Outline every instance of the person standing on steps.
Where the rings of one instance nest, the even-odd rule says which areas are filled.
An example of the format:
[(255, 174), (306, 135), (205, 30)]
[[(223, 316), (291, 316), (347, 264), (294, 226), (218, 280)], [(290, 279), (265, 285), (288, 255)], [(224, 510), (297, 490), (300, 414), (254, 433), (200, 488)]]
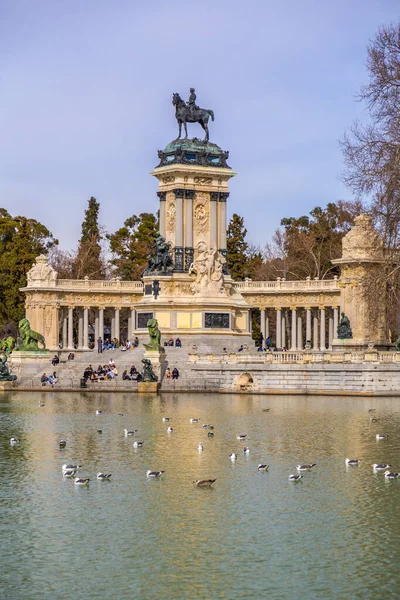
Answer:
[(103, 342), (101, 337), (99, 337), (97, 341), (98, 351), (98, 353), (102, 353), (103, 351)]

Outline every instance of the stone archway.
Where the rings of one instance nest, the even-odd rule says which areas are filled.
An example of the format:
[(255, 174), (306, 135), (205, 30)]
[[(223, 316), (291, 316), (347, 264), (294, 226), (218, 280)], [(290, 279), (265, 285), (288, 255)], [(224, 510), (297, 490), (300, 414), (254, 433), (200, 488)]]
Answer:
[(233, 384), (233, 388), (238, 391), (252, 391), (258, 388), (257, 387), (254, 381), (254, 377), (248, 372), (243, 372), (235, 378)]

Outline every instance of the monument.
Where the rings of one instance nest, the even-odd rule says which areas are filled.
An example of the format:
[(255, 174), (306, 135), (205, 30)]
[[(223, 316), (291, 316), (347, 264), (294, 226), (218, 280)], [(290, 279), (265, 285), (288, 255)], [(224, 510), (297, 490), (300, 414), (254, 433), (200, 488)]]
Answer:
[(145, 350), (143, 361), (142, 379), (138, 383), (138, 392), (155, 393), (159, 390), (164, 369), (165, 353), (163, 348), (160, 343), (161, 339), (161, 334), (158, 327), (157, 319), (151, 317), (147, 324), (150, 340), (148, 344), (144, 344)]

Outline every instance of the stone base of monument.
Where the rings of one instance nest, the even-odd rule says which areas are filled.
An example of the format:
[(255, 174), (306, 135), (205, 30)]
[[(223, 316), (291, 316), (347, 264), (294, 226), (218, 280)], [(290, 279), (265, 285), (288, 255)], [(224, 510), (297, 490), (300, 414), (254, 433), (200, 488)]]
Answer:
[(33, 376), (41, 369), (48, 370), (51, 366), (50, 352), (46, 350), (37, 352), (31, 351), (13, 351), (8, 360), (13, 374), (17, 375), (18, 379), (28, 376)]
[(159, 382), (161, 381), (165, 371), (165, 352), (164, 348), (160, 347), (159, 350), (150, 350), (146, 348), (143, 357), (151, 361), (152, 367), (154, 372), (157, 377)]
[(6, 392), (12, 390), (14, 387), (14, 382), (10, 381), (0, 381), (0, 393)]
[(373, 343), (368, 340), (352, 339), (337, 339), (337, 338), (332, 341), (332, 352), (372, 352), (393, 350), (393, 345), (382, 342)]
[(158, 382), (140, 381), (142, 382), (138, 382), (138, 392), (141, 393), (158, 393), (158, 392), (160, 388), (160, 383)]

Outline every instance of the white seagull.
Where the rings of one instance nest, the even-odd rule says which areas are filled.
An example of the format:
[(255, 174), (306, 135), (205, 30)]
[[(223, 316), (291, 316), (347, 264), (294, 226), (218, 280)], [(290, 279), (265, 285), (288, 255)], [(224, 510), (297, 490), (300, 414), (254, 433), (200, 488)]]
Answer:
[(64, 440), (60, 440), (59, 445), (60, 449), (62, 449), (66, 447), (66, 441)]
[(167, 422), (171, 421), (171, 418), (169, 417), (163, 417), (163, 422)]
[(88, 485), (90, 480), (89, 478), (77, 477), (74, 479), (74, 483), (77, 485)]
[(134, 434), (137, 433), (138, 430), (127, 430), (125, 427), (124, 431), (125, 437), (136, 435)]
[(266, 471), (264, 472), (268, 471), (269, 467), (269, 465), (267, 464), (259, 464), (257, 468), (259, 472), (260, 471)]
[(190, 421), (190, 423), (199, 423), (200, 421), (200, 419), (198, 418), (191, 418)]
[(400, 477), (400, 473), (396, 472), (392, 472), (388, 470), (386, 470), (384, 474), (386, 479), (394, 479)]
[(204, 448), (201, 442), (200, 442), (198, 446), (198, 451), (203, 451), (204, 449)]
[(215, 479), (205, 479), (203, 480), (197, 480), (193, 482), (196, 486), (197, 487), (211, 487), (211, 485), (217, 480)]
[(229, 456), (230, 460), (233, 462), (237, 460), (237, 454), (235, 453), (231, 453)]
[(242, 441), (246, 439), (247, 435), (248, 434), (241, 434), (237, 436), (236, 439), (238, 440), (242, 440)]
[(248, 447), (244, 447), (243, 450), (244, 454), (248, 454), (246, 455), (250, 454), (250, 448)]
[(63, 477), (70, 478), (70, 477), (74, 477), (77, 471), (77, 469), (64, 469), (62, 473)]
[(173, 432), (173, 428), (171, 427), (169, 427), (165, 430), (169, 433)]
[(289, 475), (288, 479), (291, 481), (297, 482), (301, 480), (302, 476), (303, 475), (298, 475), (292, 474), (290, 475)]
[(110, 479), (111, 475), (111, 473), (109, 474), (107, 474), (99, 472), (98, 474), (97, 472), (97, 479), (102, 481)]
[(361, 462), (361, 460), (357, 459), (352, 459), (346, 458), (345, 461), (346, 465), (355, 466), (359, 465)]
[(102, 413), (102, 411), (100, 410), (96, 410), (96, 415), (101, 415)]
[(164, 471), (157, 471), (147, 470), (146, 474), (148, 478), (149, 477), (159, 477), (166, 472)]
[(13, 445), (14, 445), (18, 444), (19, 440), (16, 438), (12, 437), (10, 440), (10, 444)]
[(386, 470), (391, 468), (391, 465), (387, 464), (376, 464), (376, 463), (372, 465), (374, 471), (386, 471)]
[(141, 441), (136, 441), (133, 443), (133, 447), (136, 448), (141, 447), (143, 446), (143, 442)]
[(297, 465), (296, 469), (299, 471), (308, 471), (312, 469), (312, 468), (317, 465), (314, 463), (315, 464), (311, 464)]
[(388, 439), (389, 436), (387, 435), (380, 434), (376, 434), (376, 438), (377, 440), (381, 440)]
[(69, 464), (65, 464), (63, 465), (62, 466), (62, 471), (73, 470), (78, 470), (83, 465)]

